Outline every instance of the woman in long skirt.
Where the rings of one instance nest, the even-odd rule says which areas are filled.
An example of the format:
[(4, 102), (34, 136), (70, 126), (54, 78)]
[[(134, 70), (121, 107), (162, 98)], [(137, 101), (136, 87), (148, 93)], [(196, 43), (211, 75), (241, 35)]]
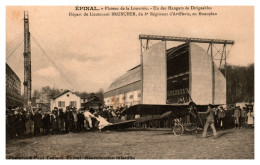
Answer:
[(252, 128), (254, 124), (254, 114), (250, 109), (249, 112), (247, 114), (247, 121), (248, 127)]

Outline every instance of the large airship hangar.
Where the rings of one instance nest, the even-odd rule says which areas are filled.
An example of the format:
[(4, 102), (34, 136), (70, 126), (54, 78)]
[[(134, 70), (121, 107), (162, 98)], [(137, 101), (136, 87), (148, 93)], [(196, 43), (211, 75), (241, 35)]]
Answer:
[[(114, 108), (127, 106), (131, 106), (139, 104), (162, 105), (171, 105), (186, 104), (193, 100), (197, 105), (218, 104), (226, 104), (226, 61), (228, 52), (227, 48), (230, 47), (235, 43), (231, 40), (208, 39), (200, 38), (193, 38), (166, 36), (150, 35), (139, 35), (141, 53), (140, 64), (129, 70), (126, 73), (115, 80), (104, 93), (104, 101), (106, 106), (113, 106)], [(168, 48), (166, 47), (169, 42), (179, 43), (179, 45)], [(199, 45), (202, 44), (207, 45), (206, 49)], [(151, 45), (150, 41), (157, 42)], [(216, 52), (215, 48), (218, 48)]]

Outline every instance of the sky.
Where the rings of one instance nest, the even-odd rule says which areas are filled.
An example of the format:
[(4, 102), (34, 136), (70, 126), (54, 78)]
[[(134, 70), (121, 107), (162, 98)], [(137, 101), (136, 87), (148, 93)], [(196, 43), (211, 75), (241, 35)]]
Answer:
[[(79, 91), (95, 92), (102, 88), (106, 90), (115, 79), (140, 63), (140, 42), (138, 38), (139, 34), (164, 35), (171, 36), (188, 37), (221, 39), (234, 40), (235, 44), (232, 48), (227, 60), (228, 64), (244, 66), (254, 62), (254, 8), (249, 6), (245, 7), (238, 6), (234, 7), (217, 7), (213, 6), (213, 11), (218, 13), (218, 16), (176, 17), (167, 16), (161, 17), (73, 17), (69, 16), (69, 12), (74, 12), (74, 6), (58, 7), (42, 7), (27, 6), (14, 7), (10, 6), (6, 8), (6, 53), (7, 59), (6, 61), (17, 74), (23, 83), (23, 44), (9, 57), (8, 57), (19, 44), (23, 41), (23, 12), (28, 10), (29, 14), (30, 30), (32, 36), (31, 41), (32, 75), (32, 89), (38, 89), (47, 85), (61, 89), (73, 89)], [(37, 45), (39, 44), (46, 54), (46, 56)]]

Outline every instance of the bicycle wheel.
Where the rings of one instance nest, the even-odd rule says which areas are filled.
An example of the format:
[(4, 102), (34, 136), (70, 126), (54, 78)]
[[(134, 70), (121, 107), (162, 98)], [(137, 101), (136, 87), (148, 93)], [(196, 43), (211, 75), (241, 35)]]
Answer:
[(184, 131), (183, 125), (179, 124), (178, 124), (174, 126), (173, 127), (173, 131), (174, 135), (182, 135)]
[(190, 123), (186, 125), (185, 126), (185, 130), (190, 131), (194, 131), (198, 128), (197, 127), (194, 123)]

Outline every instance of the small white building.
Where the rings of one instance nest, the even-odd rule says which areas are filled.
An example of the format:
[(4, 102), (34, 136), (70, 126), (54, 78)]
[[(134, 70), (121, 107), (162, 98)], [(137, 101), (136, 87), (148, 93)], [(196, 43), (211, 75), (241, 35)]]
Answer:
[(55, 106), (56, 107), (60, 109), (61, 108), (62, 108), (64, 112), (65, 111), (67, 106), (75, 107), (75, 108), (79, 109), (81, 106), (81, 98), (72, 92), (68, 90), (66, 91), (65, 91), (59, 95), (55, 96), (54, 98), (50, 100), (50, 109), (53, 110)]

